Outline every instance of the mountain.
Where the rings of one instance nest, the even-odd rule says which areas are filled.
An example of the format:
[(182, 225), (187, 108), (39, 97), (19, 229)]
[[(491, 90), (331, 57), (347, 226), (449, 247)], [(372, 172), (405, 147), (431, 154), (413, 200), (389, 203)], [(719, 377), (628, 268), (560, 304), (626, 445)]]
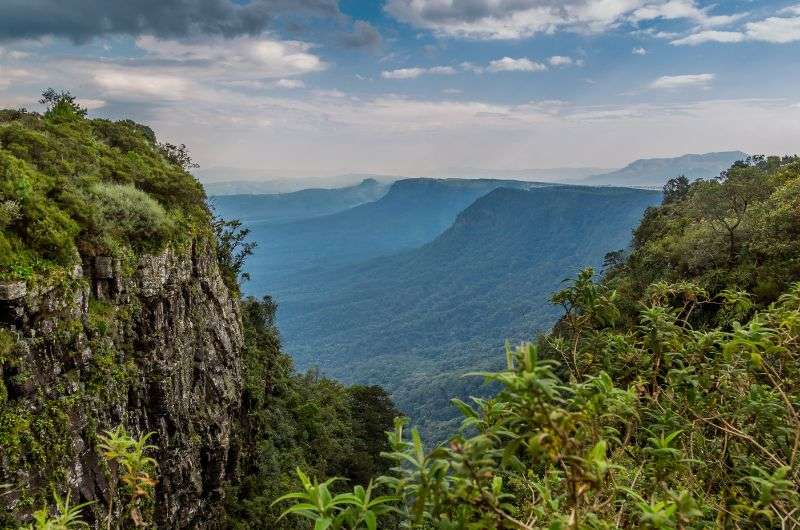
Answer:
[(341, 188), (324, 189), (326, 188), (307, 189), (283, 194), (248, 194), (211, 196), (209, 201), (218, 216), (225, 218), (237, 218), (243, 222), (285, 222), (331, 214), (365, 203), (375, 201), (385, 194), (389, 187), (388, 183), (382, 183), (369, 177), (357, 185)]
[(699, 178), (710, 178), (718, 176), (722, 171), (728, 168), (736, 161), (746, 159), (748, 155), (741, 151), (728, 151), (702, 154), (689, 154), (674, 158), (658, 158), (637, 160), (620, 170), (592, 176), (585, 179), (584, 183), (592, 185), (606, 185), (656, 187), (660, 188), (670, 178), (683, 175), (692, 180)]
[[(209, 196), (252, 194), (277, 194), (288, 193), (313, 188), (322, 188), (326, 189), (355, 186), (365, 179), (373, 179), (387, 184), (399, 179), (401, 177), (373, 174), (365, 174), (355, 173), (321, 177), (309, 176), (303, 173), (295, 172), (260, 170), (249, 170), (237, 168), (213, 167), (212, 168), (195, 170), (195, 175), (202, 182)], [(279, 174), (283, 176), (272, 176)]]
[(535, 187), (544, 185), (530, 182), (477, 179), (406, 179), (394, 183), (386, 194), (376, 201), (360, 205), (334, 214), (286, 223), (260, 222), (247, 223), (252, 239), (259, 244), (255, 254), (247, 261), (247, 269), (253, 280), (245, 285), (247, 293), (259, 295), (269, 292), (280, 298), (285, 289), (293, 286), (298, 272), (313, 269), (329, 269), (417, 247), (431, 241), (450, 226), (460, 211), (480, 197), (501, 186), (521, 188)]
[(431, 242), (419, 248), (328, 272), (313, 271), (298, 275), (278, 296), (279, 321), (288, 351), (294, 355), (300, 367), (318, 366), (327, 374), (345, 381), (378, 383), (391, 391), (399, 407), (412, 415), (433, 439), (444, 433), (453, 413), (447, 399), (477, 390), (457, 376), (474, 369), (496, 368), (502, 360), (503, 341), (525, 341), (552, 325), (559, 311), (548, 303), (548, 296), (584, 265), (601, 266), (605, 252), (627, 247), (632, 232), (646, 208), (659, 202), (661, 193), (637, 189), (554, 186), (529, 189), (497, 188), (461, 212), (449, 228)]

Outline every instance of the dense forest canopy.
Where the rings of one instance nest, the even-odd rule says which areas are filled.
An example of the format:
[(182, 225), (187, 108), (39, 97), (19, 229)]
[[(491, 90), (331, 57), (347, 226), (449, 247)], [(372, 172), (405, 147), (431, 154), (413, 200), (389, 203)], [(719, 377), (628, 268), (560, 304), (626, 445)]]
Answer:
[(304, 489), (282, 499), (288, 514), (315, 520), (318, 528), (375, 528), (373, 521), (396, 509), (405, 527), (420, 528), (791, 528), (800, 525), (800, 376), (798, 359), (800, 340), (800, 249), (797, 236), (800, 226), (800, 161), (794, 157), (757, 157), (735, 164), (717, 179), (693, 182), (678, 177), (667, 185), (662, 206), (648, 210), (637, 231), (629, 257), (608, 256), (612, 270), (599, 282), (588, 269), (551, 299), (565, 310), (556, 328), (533, 343), (509, 349), (505, 371), (475, 375), (500, 384), (503, 389), (493, 398), (454, 402), (464, 415), (463, 428), (446, 444), (426, 452), (415, 430), (409, 439), (400, 420), (390, 438), (394, 450), (386, 455), (395, 462), (392, 472), (376, 480), (390, 495), (367, 504), (362, 489), (330, 498), (327, 484), (303, 477)]

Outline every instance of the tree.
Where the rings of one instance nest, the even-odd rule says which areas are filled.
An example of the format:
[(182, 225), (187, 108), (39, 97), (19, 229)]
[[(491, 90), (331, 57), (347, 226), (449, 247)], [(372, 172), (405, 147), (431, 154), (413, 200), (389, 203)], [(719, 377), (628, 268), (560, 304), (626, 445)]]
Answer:
[(76, 101), (76, 97), (72, 95), (69, 91), (63, 91), (59, 92), (52, 88), (49, 88), (42, 92), (42, 96), (38, 103), (48, 106), (44, 117), (54, 119), (57, 121), (68, 121), (69, 119), (84, 118), (87, 114), (87, 110), (79, 105)]
[(167, 142), (159, 144), (159, 147), (164, 157), (174, 164), (187, 171), (196, 168), (200, 167), (199, 164), (195, 163), (190, 154), (186, 145), (185, 144), (175, 145)]
[(686, 197), (690, 191), (691, 185), (687, 177), (683, 175), (669, 179), (663, 188), (663, 195), (662, 204), (668, 204), (680, 201)]
[(697, 182), (692, 193), (693, 204), (700, 218), (708, 221), (714, 230), (725, 235), (727, 242), (729, 264), (735, 263), (738, 250), (739, 233), (753, 203), (767, 198), (769, 191), (763, 184), (763, 172), (758, 166), (750, 164), (749, 162), (737, 162), (717, 179)]

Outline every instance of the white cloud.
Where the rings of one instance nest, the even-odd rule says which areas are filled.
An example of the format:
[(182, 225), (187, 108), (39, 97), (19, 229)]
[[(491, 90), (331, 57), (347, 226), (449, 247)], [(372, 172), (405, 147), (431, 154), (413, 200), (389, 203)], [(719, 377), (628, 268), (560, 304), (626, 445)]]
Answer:
[(679, 39), (673, 40), (670, 44), (678, 46), (685, 45), (693, 46), (710, 42), (727, 43), (737, 43), (745, 40), (745, 35), (739, 32), (733, 31), (727, 31), (705, 30)]
[(740, 19), (745, 14), (715, 15), (711, 13), (712, 7), (699, 8), (694, 0), (475, 0), (465, 1), (443, 0), (388, 0), (385, 10), (399, 20), (444, 36), (480, 39), (517, 39), (526, 38), (542, 33), (551, 34), (561, 30), (584, 32), (604, 32), (626, 22), (636, 23), (649, 20), (662, 19), (674, 20), (685, 19), (704, 27), (715, 27), (730, 24)]
[[(748, 39), (773, 43), (787, 43), (800, 41), (800, 17), (771, 17), (760, 21), (745, 23), (745, 31)], [(800, 10), (800, 6), (795, 6), (790, 9), (795, 9)]]
[(76, 103), (90, 111), (103, 107), (107, 104), (103, 99), (82, 98), (77, 98)]
[(6, 59), (15, 61), (27, 58), (30, 56), (30, 53), (17, 50), (11, 50), (0, 47), (0, 59)]
[(183, 99), (188, 93), (192, 83), (187, 79), (176, 76), (118, 68), (106, 68), (95, 71), (92, 76), (93, 83), (106, 95), (122, 100), (148, 100), (152, 98), (156, 100), (177, 101)]
[(800, 4), (796, 4), (798, 5), (789, 6), (778, 11), (779, 14), (781, 14), (800, 15)]
[(394, 70), (383, 71), (381, 75), (384, 79), (414, 79), (424, 75), (453, 75), (458, 72), (455, 68), (448, 66), (436, 66), (428, 68), (417, 67), (396, 69)]
[(327, 65), (317, 56), (311, 53), (312, 45), (304, 42), (275, 40), (268, 37), (241, 37), (230, 39), (213, 38), (194, 41), (182, 41), (158, 39), (154, 37), (144, 36), (136, 40), (137, 46), (147, 52), (149, 56), (183, 68), (200, 67), (209, 75), (213, 74), (229, 77), (262, 77), (281, 78), (317, 72), (325, 69)]
[(0, 88), (5, 88), (13, 84), (28, 82), (41, 77), (40, 75), (28, 69), (22, 68), (11, 68), (0, 65)]
[(731, 24), (746, 16), (746, 13), (739, 13), (731, 15), (709, 15), (710, 8), (699, 8), (694, 0), (670, 0), (660, 3), (651, 3), (635, 10), (631, 16), (631, 20), (635, 22), (659, 19), (669, 20), (688, 19), (704, 27), (717, 27)]
[(695, 74), (671, 76), (663, 76), (652, 82), (649, 86), (651, 89), (662, 90), (674, 90), (684, 88), (690, 88), (694, 87), (701, 88), (709, 88), (715, 78), (715, 74), (706, 73), (702, 74)]
[(294, 89), (305, 88), (305, 84), (302, 80), (296, 79), (289, 79), (283, 78), (275, 82), (275, 85), (280, 88), (290, 89)]
[(518, 58), (504, 57), (500, 59), (491, 61), (487, 69), (492, 72), (538, 72), (547, 70), (547, 67), (543, 64), (527, 58)]
[(561, 66), (572, 66), (575, 62), (571, 57), (567, 56), (561, 56), (557, 55), (555, 56), (551, 56), (548, 60), (549, 64), (556, 67)]
[(646, 49), (642, 47), (634, 47), (632, 50), (632, 54), (637, 55), (643, 56), (648, 54), (646, 53), (648, 53)]
[(783, 44), (800, 41), (800, 4), (780, 10), (779, 14), (796, 15), (782, 17), (776, 16), (746, 23), (740, 31), (722, 31), (704, 30), (679, 39), (673, 40), (670, 44), (677, 45), (697, 45), (711, 42), (724, 43), (739, 43), (747, 41), (754, 41)]

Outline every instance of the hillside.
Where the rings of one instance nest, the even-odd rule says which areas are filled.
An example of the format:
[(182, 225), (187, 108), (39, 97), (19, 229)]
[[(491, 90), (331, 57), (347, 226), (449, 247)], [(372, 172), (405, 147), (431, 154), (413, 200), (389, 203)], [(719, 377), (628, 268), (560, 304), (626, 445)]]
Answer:
[(274, 323), (275, 306), (268, 298), (240, 300), (237, 250), (222, 243), (237, 235), (213, 224), (201, 185), (186, 171), (192, 160), (185, 148), (159, 143), (150, 128), (133, 122), (90, 119), (69, 93), (44, 93), (49, 108), (43, 115), (22, 110), (0, 110), (0, 528), (44, 529), (101, 528), (298, 528), (293, 523), (278, 519), (280, 511), (269, 503), (286, 489), (298, 486), (294, 471), (298, 464), (320, 476), (342, 475), (359, 484), (388, 466), (378, 455), (389, 448), (384, 433), (398, 413), (384, 391), (377, 387), (348, 387), (313, 374), (299, 376), (284, 353)]
[(730, 151), (701, 154), (689, 154), (673, 158), (657, 158), (637, 160), (623, 168), (612, 172), (596, 175), (586, 178), (583, 182), (590, 185), (607, 185), (653, 187), (660, 188), (668, 179), (682, 175), (692, 180), (699, 178), (714, 178), (736, 161), (746, 159), (748, 155), (740, 151)]
[(401, 421), (390, 434), (392, 471), (376, 479), (396, 495), (368, 508), (343, 504), (326, 513), (306, 503), (320, 487), (307, 482), (305, 491), (282, 502), (313, 520), (377, 517), (390, 524), (392, 508), (412, 527), (455, 528), (527, 529), (542, 528), (796, 528), (800, 499), (800, 377), (798, 362), (800, 335), (799, 199), (800, 157), (758, 157), (735, 164), (717, 180), (690, 184), (685, 180), (670, 181), (660, 206), (649, 209), (637, 228), (630, 256), (616, 261), (602, 280), (584, 269), (551, 297), (563, 310), (555, 328), (532, 343), (509, 348), (503, 367), (473, 376), (496, 384), (491, 399), (453, 400), (464, 423), (445, 443), (426, 452), (415, 428), (409, 434)]
[(499, 188), (482, 197), (458, 215), (452, 226), (430, 243), (418, 249), (324, 274), (297, 275), (294, 289), (286, 289), (279, 299), (279, 322), (288, 348), (301, 367), (319, 365), (325, 373), (349, 382), (375, 381), (393, 392), (399, 406), (435, 433), (433, 422), (454, 416), (446, 401), (459, 385), (456, 374), (498, 365), (504, 340), (521, 341), (552, 325), (558, 311), (548, 303), (548, 295), (583, 265), (600, 267), (607, 250), (627, 247), (632, 231), (646, 207), (659, 203), (660, 193), (630, 189), (566, 187), (549, 187), (530, 190)]
[(331, 214), (348, 209), (361, 204), (377, 200), (387, 192), (389, 185), (370, 179), (365, 179), (359, 184), (341, 188), (325, 188), (307, 189), (289, 193), (275, 194), (264, 194), (226, 195), (212, 196), (209, 201), (217, 216), (228, 219), (236, 218), (245, 223), (281, 223)]
[(386, 194), (378, 200), (330, 215), (288, 223), (276, 224), (264, 222), (247, 223), (247, 227), (252, 230), (251, 237), (259, 246), (246, 265), (253, 279), (245, 285), (246, 292), (257, 295), (271, 294), (282, 301), (284, 290), (296, 284), (296, 274), (306, 270), (326, 270), (420, 246), (430, 241), (447, 229), (461, 210), (483, 195), (500, 186), (525, 188), (541, 184), (513, 181), (446, 179), (407, 179), (394, 183)]

